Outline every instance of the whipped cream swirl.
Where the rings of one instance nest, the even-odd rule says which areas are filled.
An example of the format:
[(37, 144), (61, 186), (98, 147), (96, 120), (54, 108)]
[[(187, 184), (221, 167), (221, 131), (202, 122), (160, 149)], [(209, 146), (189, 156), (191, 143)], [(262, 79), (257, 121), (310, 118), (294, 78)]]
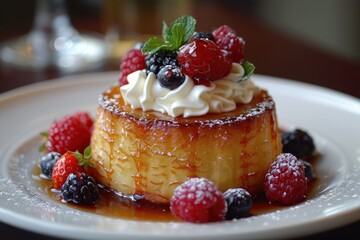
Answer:
[(141, 109), (144, 111), (148, 111), (152, 110), (168, 114), (173, 117), (177, 117), (183, 114), (183, 117), (200, 116), (209, 113), (217, 113), (233, 111), (236, 107), (236, 104), (240, 103), (245, 104), (250, 102), (255, 94), (261, 90), (250, 79), (243, 82), (238, 82), (244, 76), (245, 72), (242, 66), (237, 63), (232, 63), (232, 68), (229, 74), (221, 79), (211, 82), (211, 86), (195, 85), (193, 81), (189, 76), (185, 76), (185, 82), (177, 88), (172, 90), (161, 87), (159, 82), (156, 77), (152, 72), (147, 75), (145, 70), (136, 71), (128, 75), (127, 79), (129, 83), (121, 87), (120, 90), (126, 104), (130, 104), (133, 109)]

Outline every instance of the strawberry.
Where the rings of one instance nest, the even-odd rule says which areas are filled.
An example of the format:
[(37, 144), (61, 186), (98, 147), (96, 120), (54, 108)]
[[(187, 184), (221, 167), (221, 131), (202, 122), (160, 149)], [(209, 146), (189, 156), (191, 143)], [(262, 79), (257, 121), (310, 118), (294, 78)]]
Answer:
[(68, 151), (61, 156), (56, 162), (53, 169), (52, 174), (52, 181), (54, 189), (60, 189), (65, 182), (67, 178), (70, 173), (79, 172), (83, 172), (91, 176), (93, 172), (93, 167), (95, 167), (94, 163), (91, 160), (91, 147), (87, 147), (84, 151), (84, 155), (77, 151), (75, 152)]
[(90, 144), (91, 132), (92, 132), (93, 120), (87, 112), (76, 112), (75, 114), (69, 115), (64, 116), (64, 117), (53, 122), (49, 129), (48, 133), (43, 133), (41, 134), (47, 138), (44, 148), (49, 152), (57, 152), (63, 154), (67, 151), (78, 151), (83, 152), (86, 147)]

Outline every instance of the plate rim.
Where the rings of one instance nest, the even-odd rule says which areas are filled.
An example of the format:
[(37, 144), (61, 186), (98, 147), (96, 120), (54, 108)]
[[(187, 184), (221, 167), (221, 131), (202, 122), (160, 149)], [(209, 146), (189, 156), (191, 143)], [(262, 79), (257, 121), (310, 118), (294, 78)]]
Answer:
[[(40, 92), (50, 88), (55, 88), (59, 86), (70, 85), (81, 85), (88, 82), (97, 83), (98, 81), (95, 77), (114, 76), (118, 74), (117, 70), (116, 71), (106, 72), (82, 74), (58, 78), (26, 85), (4, 92), (0, 94), (0, 104), (22, 96), (36, 92)], [(326, 92), (325, 94), (333, 95), (337, 98), (339, 98), (354, 104), (360, 106), (360, 101), (356, 97), (327, 88), (307, 83), (300, 82), (293, 80), (270, 76), (257, 74), (254, 74), (254, 80), (257, 81), (266, 78), (276, 82), (283, 81), (293, 86), (300, 86), (318, 91)], [(353, 214), (349, 214), (353, 217), (348, 218), (347, 215), (354, 210), (352, 209), (346, 209), (346, 211), (329, 217), (332, 218), (337, 217), (347, 218), (340, 224), (338, 223), (331, 228), (343, 226), (358, 219)], [(11, 225), (40, 233), (54, 236), (58, 235), (53, 235), (49, 232), (41, 232), (26, 226), (17, 226), (15, 222), (5, 222), (1, 216), (2, 221)], [(34, 218), (26, 215), (15, 213), (15, 219), (17, 220), (26, 218), (26, 223), (33, 222)], [(1, 215), (11, 215), (11, 212), (7, 212), (10, 210), (4, 209), (0, 206), (0, 211)], [(306, 235), (315, 233), (320, 231), (313, 229), (313, 231), (308, 231)], [(141, 233), (140, 235), (135, 234), (127, 236), (145, 237)], [(35, 220), (40, 225), (45, 221)], [(117, 80), (112, 79), (106, 81), (110, 83)], [(5, 152), (0, 146), (0, 153), (7, 153)], [(52, 223), (47, 223), (48, 226), (51, 230)], [(329, 226), (323, 228), (330, 230)], [(73, 81), (74, 77), (79, 81)], [(288, 237), (294, 236), (291, 233)], [(104, 89), (99, 89), (99, 94), (100, 92)], [(353, 113), (360, 113), (360, 107), (359, 111)], [(91, 76), (90, 80), (86, 77)], [(319, 216), (318, 221), (322, 220)], [(65, 225), (66, 230), (69, 226)], [(358, 206), (358, 211), (360, 211), (360, 207)], [(72, 230), (76, 232), (76, 228)], [(161, 236), (154, 236), (157, 238)], [(274, 231), (270, 229), (269, 231)]]

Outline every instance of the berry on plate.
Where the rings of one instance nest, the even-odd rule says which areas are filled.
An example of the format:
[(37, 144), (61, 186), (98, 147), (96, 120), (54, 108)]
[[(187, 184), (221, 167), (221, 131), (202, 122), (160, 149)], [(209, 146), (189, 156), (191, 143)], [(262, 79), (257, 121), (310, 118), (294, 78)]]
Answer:
[(95, 204), (99, 197), (99, 190), (97, 185), (93, 177), (89, 176), (83, 172), (75, 172), (69, 174), (65, 182), (61, 188), (61, 197), (64, 201), (68, 202), (72, 202), (76, 204), (80, 204), (93, 205)]
[(40, 162), (40, 167), (42, 175), (47, 178), (51, 179), (52, 177), (52, 173), (54, 166), (56, 162), (61, 156), (62, 155), (56, 152), (50, 152), (45, 155), (41, 157)]
[(225, 218), (227, 220), (237, 219), (246, 217), (250, 215), (250, 211), (252, 207), (253, 203), (251, 194), (246, 190), (242, 188), (232, 188), (228, 190), (224, 193), (224, 197), (227, 203), (228, 208), (227, 211)]
[(283, 152), (291, 153), (297, 157), (306, 160), (310, 159), (315, 151), (315, 146), (313, 138), (305, 131), (301, 129), (296, 129), (292, 131), (282, 131)]
[(63, 154), (67, 151), (78, 151), (83, 152), (84, 150), (90, 143), (93, 121), (88, 112), (77, 112), (71, 115), (67, 115), (60, 119), (54, 121), (50, 127), (48, 132), (45, 134), (47, 139), (45, 147), (48, 152), (57, 152)]
[(56, 162), (53, 169), (52, 176), (52, 181), (54, 189), (60, 189), (65, 182), (67, 178), (70, 173), (79, 172), (84, 172), (90, 175), (92, 174), (94, 165), (91, 161), (91, 148), (87, 147), (84, 151), (84, 155), (77, 151), (75, 152), (67, 152), (60, 157)]
[(265, 195), (268, 201), (272, 203), (278, 203), (286, 205), (290, 205), (295, 204), (300, 202), (306, 198), (307, 188), (307, 179), (305, 175), (305, 166), (303, 161), (297, 158), (293, 155), (289, 153), (281, 153), (276, 159), (270, 166), (268, 171), (265, 176), (264, 189)]
[(223, 221), (227, 210), (227, 206), (224, 198), (222, 193), (214, 183), (207, 179), (203, 178), (191, 178), (176, 188), (170, 202), (170, 208), (173, 214), (177, 217), (187, 222), (200, 223), (220, 221)]

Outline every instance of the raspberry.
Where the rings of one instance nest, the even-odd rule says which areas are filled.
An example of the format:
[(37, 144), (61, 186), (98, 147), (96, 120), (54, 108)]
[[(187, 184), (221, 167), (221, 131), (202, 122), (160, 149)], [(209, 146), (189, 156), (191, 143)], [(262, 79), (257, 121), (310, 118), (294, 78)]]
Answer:
[(269, 168), (265, 176), (264, 189), (265, 194), (268, 201), (273, 202), (277, 202), (286, 205), (291, 205), (299, 202), (303, 200), (307, 191), (307, 179), (305, 176), (305, 167), (303, 161), (299, 160), (293, 155), (289, 153), (284, 153), (279, 155)]
[(131, 49), (125, 53), (122, 59), (122, 62), (120, 66), (120, 76), (119, 80), (120, 86), (128, 84), (127, 77), (129, 74), (138, 70), (145, 69), (145, 55), (142, 54), (141, 49), (136, 48), (132, 49)]
[(185, 221), (196, 223), (201, 223), (219, 221), (223, 221), (226, 213), (227, 206), (222, 193), (210, 180), (203, 178), (191, 178), (180, 185), (176, 188), (170, 202), (170, 208), (173, 214), (179, 218)]
[(288, 132), (284, 131), (282, 132), (282, 136), (283, 152), (291, 153), (297, 157), (302, 159), (307, 160), (311, 158), (315, 150), (315, 145), (313, 139), (306, 131), (300, 129), (296, 129)]
[(226, 51), (232, 60), (232, 62), (241, 62), (244, 58), (244, 51), (243, 53), (245, 42), (242, 38), (237, 36), (233, 33), (229, 33), (225, 35), (221, 35), (221, 37), (215, 38), (215, 43), (222, 49)]
[(79, 115), (75, 114), (65, 116), (62, 118), (53, 122), (48, 132), (47, 142), (46, 142), (45, 146), (48, 152), (57, 152), (63, 154), (67, 151), (75, 151), (77, 150), (81, 152), (90, 144), (91, 132), (92, 128), (89, 128), (89, 123), (87, 117), (84, 117), (83, 112)]
[(51, 179), (52, 177), (52, 173), (54, 166), (54, 165), (56, 162), (61, 156), (59, 153), (55, 152), (50, 152), (45, 155), (41, 157), (40, 163), (41, 173), (47, 178)]
[(253, 204), (252, 199), (252, 197), (250, 193), (244, 189), (240, 188), (236, 188), (232, 189), (228, 189), (224, 194), (224, 197), (227, 203), (228, 209), (225, 217), (227, 220), (236, 219), (237, 219), (249, 216), (249, 214)]
[(77, 112), (72, 116), (74, 116), (81, 122), (89, 129), (92, 129), (93, 125), (93, 120), (89, 113), (87, 112)]
[(76, 204), (80, 204), (93, 205), (95, 204), (99, 197), (99, 190), (97, 185), (93, 177), (89, 176), (82, 172), (76, 172), (74, 173), (70, 173), (61, 188), (61, 196), (64, 201), (68, 202), (72, 202)]
[(214, 42), (222, 49), (225, 50), (232, 60), (232, 62), (241, 62), (244, 58), (244, 51), (243, 53), (245, 42), (242, 38), (237, 36), (235, 30), (226, 25), (224, 25), (213, 31), (214, 38)]
[(230, 72), (232, 64), (229, 56), (223, 51), (213, 42), (209, 40), (203, 39), (193, 39), (188, 43), (184, 45), (179, 49), (178, 58), (181, 68), (183, 73), (191, 77), (213, 81), (221, 78), (225, 76)]
[(212, 33), (216, 40), (216, 38), (221, 38), (221, 36), (224, 36), (228, 34), (229, 33), (235, 34), (236, 36), (236, 31), (227, 25), (223, 25), (219, 27), (212, 32)]

